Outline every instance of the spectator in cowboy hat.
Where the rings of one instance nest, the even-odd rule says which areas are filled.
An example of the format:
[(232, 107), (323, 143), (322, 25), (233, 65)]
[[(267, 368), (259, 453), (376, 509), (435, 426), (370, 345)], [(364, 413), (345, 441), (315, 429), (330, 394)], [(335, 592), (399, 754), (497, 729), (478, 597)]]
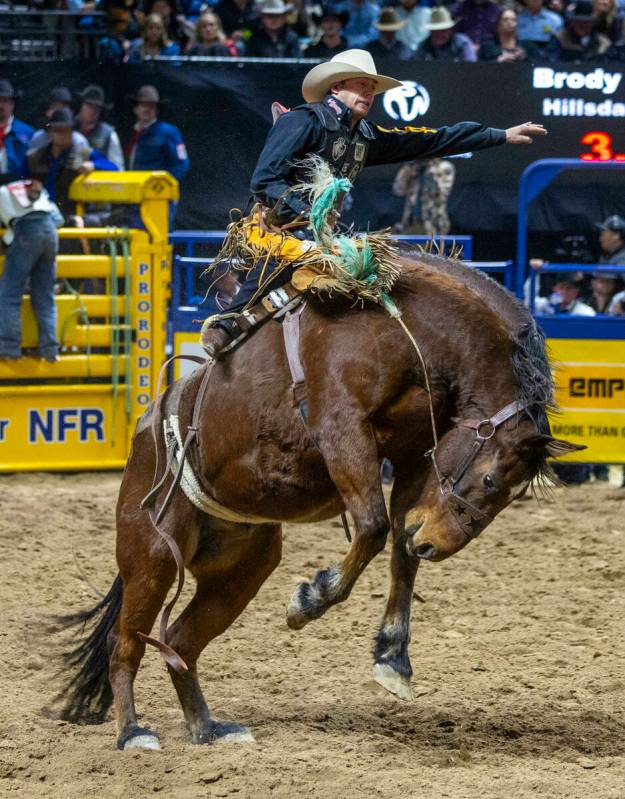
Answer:
[(414, 54), (412, 50), (397, 38), (397, 32), (405, 27), (407, 21), (399, 19), (394, 8), (388, 7), (381, 10), (379, 18), (375, 25), (379, 33), (379, 38), (369, 43), (366, 49), (377, 59), (392, 58), (396, 60), (410, 60)]
[(397, 38), (413, 51), (415, 51), (420, 43), (425, 39), (428, 34), (426, 27), (427, 23), (430, 21), (431, 11), (430, 7), (421, 4), (420, 0), (399, 0), (399, 5), (395, 7), (398, 18), (405, 21), (406, 25), (397, 32)]
[(95, 170), (116, 171), (117, 166), (88, 144), (77, 144), (73, 136), (75, 121), (73, 114), (67, 107), (55, 110), (46, 125), (46, 131), (49, 136), (49, 142), (38, 148), (31, 149), (27, 155), (27, 176), (37, 176), (42, 182), (51, 200), (57, 204), (66, 218), (75, 217), (74, 221), (77, 226), (83, 226), (83, 220), (75, 215), (74, 202), (69, 199), (69, 187), (76, 176), (89, 173)]
[[(44, 124), (42, 128), (36, 131), (30, 143), (30, 149), (35, 149), (49, 143), (50, 139), (46, 128), (46, 124), (50, 119), (55, 111), (62, 109), (68, 109), (71, 113), (72, 101), (72, 95), (68, 88), (64, 86), (53, 87), (48, 96), (46, 104), (43, 111), (44, 119)], [(85, 146), (88, 144), (85, 138), (79, 132), (75, 131), (73, 137), (75, 144)]]
[[(144, 85), (130, 98), (133, 103), (133, 110), (136, 120), (132, 134), (125, 147), (125, 153), (129, 169), (151, 171), (166, 170), (180, 182), (188, 170), (190, 165), (185, 145), (179, 128), (172, 124), (159, 120), (159, 112), (169, 101), (161, 98), (157, 89), (151, 85)], [(176, 205), (173, 201), (170, 205), (170, 225), (173, 221)], [(141, 225), (138, 213), (133, 219), (133, 224)]]
[[(490, 128), (474, 122), (463, 122), (439, 129), (419, 127), (385, 129), (366, 120), (375, 96), (391, 89), (404, 89), (399, 80), (378, 73), (370, 52), (353, 48), (335, 56), (329, 62), (318, 64), (307, 73), (301, 86), (305, 104), (279, 116), (270, 130), (251, 179), (251, 204), (255, 218), (285, 234), (294, 229), (294, 238), (311, 236), (307, 221), (310, 211), (310, 195), (298, 188), (307, 177), (305, 159), (313, 154), (324, 161), (333, 175), (344, 177), (353, 182), (364, 167), (463, 153), (506, 144), (531, 144), (533, 136), (547, 134), (542, 125), (527, 123), (505, 130)], [(247, 304), (262, 299), (262, 294), (288, 283), (298, 262), (286, 267), (268, 253), (264, 267), (251, 269), (230, 308), (231, 312), (240, 312)], [(202, 344), (210, 357), (216, 357), (230, 339), (232, 326), (221, 322), (218, 327), (205, 327), (202, 331)]]
[(454, 32), (455, 22), (450, 13), (445, 7), (437, 7), (432, 10), (430, 22), (425, 26), (430, 32), (427, 38), (419, 45), (415, 57), (420, 60), (430, 61), (435, 60), (472, 62), (477, 60), (474, 45), (466, 34)]
[(549, 45), (551, 58), (558, 61), (573, 62), (571, 61), (590, 62), (605, 59), (606, 55), (612, 44), (610, 39), (606, 35), (599, 32), (597, 28), (597, 21), (591, 0), (578, 0), (569, 13), (564, 28), (553, 37)]
[(380, 14), (380, 6), (372, 0), (339, 0), (339, 2), (329, 2), (329, 6), (332, 10), (347, 12), (349, 16), (349, 21), (344, 31), (350, 48), (364, 48), (370, 42), (377, 38), (378, 32), (374, 26)]
[(307, 58), (317, 58), (326, 60), (348, 48), (347, 40), (343, 34), (343, 30), (349, 20), (349, 13), (342, 11), (334, 11), (326, 9), (319, 14), (312, 14), (312, 21), (320, 28), (321, 35), (318, 40), (305, 49), (303, 55)]
[(299, 58), (301, 54), (299, 39), (296, 33), (287, 23), (287, 17), (294, 7), (291, 3), (286, 3), (282, 0), (265, 0), (257, 5), (257, 9), (260, 16), (261, 27), (254, 32), (246, 45), (245, 55), (250, 57), (273, 58)]
[(76, 95), (80, 101), (80, 106), (76, 116), (77, 128), (85, 137), (91, 146), (101, 153), (121, 170), (124, 170), (124, 159), (119, 137), (114, 127), (101, 119), (104, 111), (112, 109), (112, 104), (106, 102), (104, 89), (97, 85), (89, 85)]
[(72, 96), (70, 90), (64, 86), (53, 87), (48, 96), (44, 110), (44, 114), (47, 120), (49, 120), (54, 112), (55, 111), (62, 108), (67, 108), (71, 109), (72, 101)]
[(126, 155), (130, 169), (139, 170), (165, 170), (170, 172), (178, 181), (188, 172), (189, 162), (181, 132), (175, 125), (162, 121), (158, 118), (159, 112), (169, 101), (161, 98), (157, 89), (151, 85), (143, 85), (132, 98), (134, 115), (136, 119), (133, 134), (126, 145)]
[(29, 125), (15, 118), (14, 113), (16, 101), (20, 95), (9, 81), (2, 79), (0, 83), (0, 174), (10, 175), (17, 178), (20, 174), (25, 157), (35, 130)]

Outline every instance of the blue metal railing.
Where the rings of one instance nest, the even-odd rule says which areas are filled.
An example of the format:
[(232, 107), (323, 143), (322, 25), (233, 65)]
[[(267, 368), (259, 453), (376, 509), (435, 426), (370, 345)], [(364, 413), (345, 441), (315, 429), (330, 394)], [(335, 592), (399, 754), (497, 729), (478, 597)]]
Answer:
[(561, 173), (568, 170), (578, 171), (591, 169), (598, 170), (604, 170), (625, 169), (625, 163), (614, 161), (584, 161), (573, 159), (542, 159), (532, 163), (524, 170), (519, 184), (518, 205), (516, 269), (515, 289), (518, 297), (522, 299), (524, 295), (524, 286), (527, 275), (528, 258), (527, 253), (528, 218), (529, 207), (539, 194)]
[(581, 264), (571, 263), (553, 264), (541, 266), (540, 270), (530, 270), (528, 289), (529, 289), (529, 305), (530, 309), (545, 333), (550, 338), (611, 339), (625, 339), (625, 317), (602, 314), (597, 314), (593, 316), (586, 316), (563, 313), (544, 314), (536, 310), (537, 288), (537, 281), (540, 274), (567, 273), (574, 273), (583, 272), (592, 276), (613, 273), (625, 276), (625, 265), (599, 264)]

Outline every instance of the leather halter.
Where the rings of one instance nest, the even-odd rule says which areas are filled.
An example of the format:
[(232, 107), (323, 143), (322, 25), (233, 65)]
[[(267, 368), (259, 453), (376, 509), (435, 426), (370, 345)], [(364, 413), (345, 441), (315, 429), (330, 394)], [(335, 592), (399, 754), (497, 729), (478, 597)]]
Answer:
[(456, 487), (480, 452), (485, 442), (493, 438), (499, 426), (509, 419), (525, 410), (526, 404), (519, 401), (513, 401), (505, 406), (488, 419), (479, 420), (475, 419), (464, 419), (457, 422), (457, 426), (466, 427), (475, 430), (475, 436), (471, 448), (460, 462), (452, 471), (451, 475), (442, 475), (436, 461), (435, 454), (436, 446), (426, 453), (426, 457), (430, 457), (437, 477), (441, 493), (446, 500), (449, 508), (453, 516), (466, 536), (471, 539), (476, 538), (493, 519), (489, 514), (479, 509), (456, 491)]

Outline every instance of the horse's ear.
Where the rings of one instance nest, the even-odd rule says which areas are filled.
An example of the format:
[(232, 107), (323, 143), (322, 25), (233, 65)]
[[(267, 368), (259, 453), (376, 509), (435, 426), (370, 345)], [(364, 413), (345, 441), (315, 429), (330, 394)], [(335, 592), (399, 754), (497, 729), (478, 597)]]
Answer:
[(548, 456), (555, 458), (564, 456), (573, 452), (585, 450), (587, 445), (580, 445), (554, 438), (550, 435), (546, 434), (536, 434), (528, 438), (523, 440), (522, 444), (524, 448), (533, 449), (543, 448)]

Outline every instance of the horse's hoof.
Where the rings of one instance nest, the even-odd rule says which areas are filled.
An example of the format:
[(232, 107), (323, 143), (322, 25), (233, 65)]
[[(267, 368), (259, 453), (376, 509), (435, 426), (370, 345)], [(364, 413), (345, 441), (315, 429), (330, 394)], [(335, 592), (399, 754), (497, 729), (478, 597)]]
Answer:
[(318, 572), (311, 583), (303, 582), (298, 585), (292, 596), (287, 609), (287, 625), (292, 629), (298, 630), (303, 628), (307, 623), (322, 616), (330, 606), (345, 597), (338, 597), (338, 586), (340, 585), (341, 575), (338, 567), (332, 566)]
[(246, 743), (255, 742), (255, 739), (250, 729), (246, 726), (231, 722), (212, 722), (210, 728), (193, 736), (193, 742), (197, 744), (228, 743)]
[(255, 739), (251, 731), (247, 726), (230, 722), (215, 722), (215, 730), (216, 734), (215, 743), (246, 743), (255, 742)]
[(290, 629), (296, 630), (300, 630), (313, 618), (310, 614), (309, 594), (311, 586), (307, 583), (302, 583), (298, 585), (291, 598), (287, 610), (287, 624)]
[(148, 728), (144, 728), (137, 726), (133, 726), (124, 731), (117, 740), (117, 748), (121, 751), (126, 751), (132, 749), (161, 750), (158, 735), (153, 731)]
[(390, 665), (383, 663), (375, 663), (373, 667), (373, 677), (376, 682), (388, 691), (403, 700), (408, 701), (413, 701), (413, 694), (409, 678), (402, 675), (395, 671)]

